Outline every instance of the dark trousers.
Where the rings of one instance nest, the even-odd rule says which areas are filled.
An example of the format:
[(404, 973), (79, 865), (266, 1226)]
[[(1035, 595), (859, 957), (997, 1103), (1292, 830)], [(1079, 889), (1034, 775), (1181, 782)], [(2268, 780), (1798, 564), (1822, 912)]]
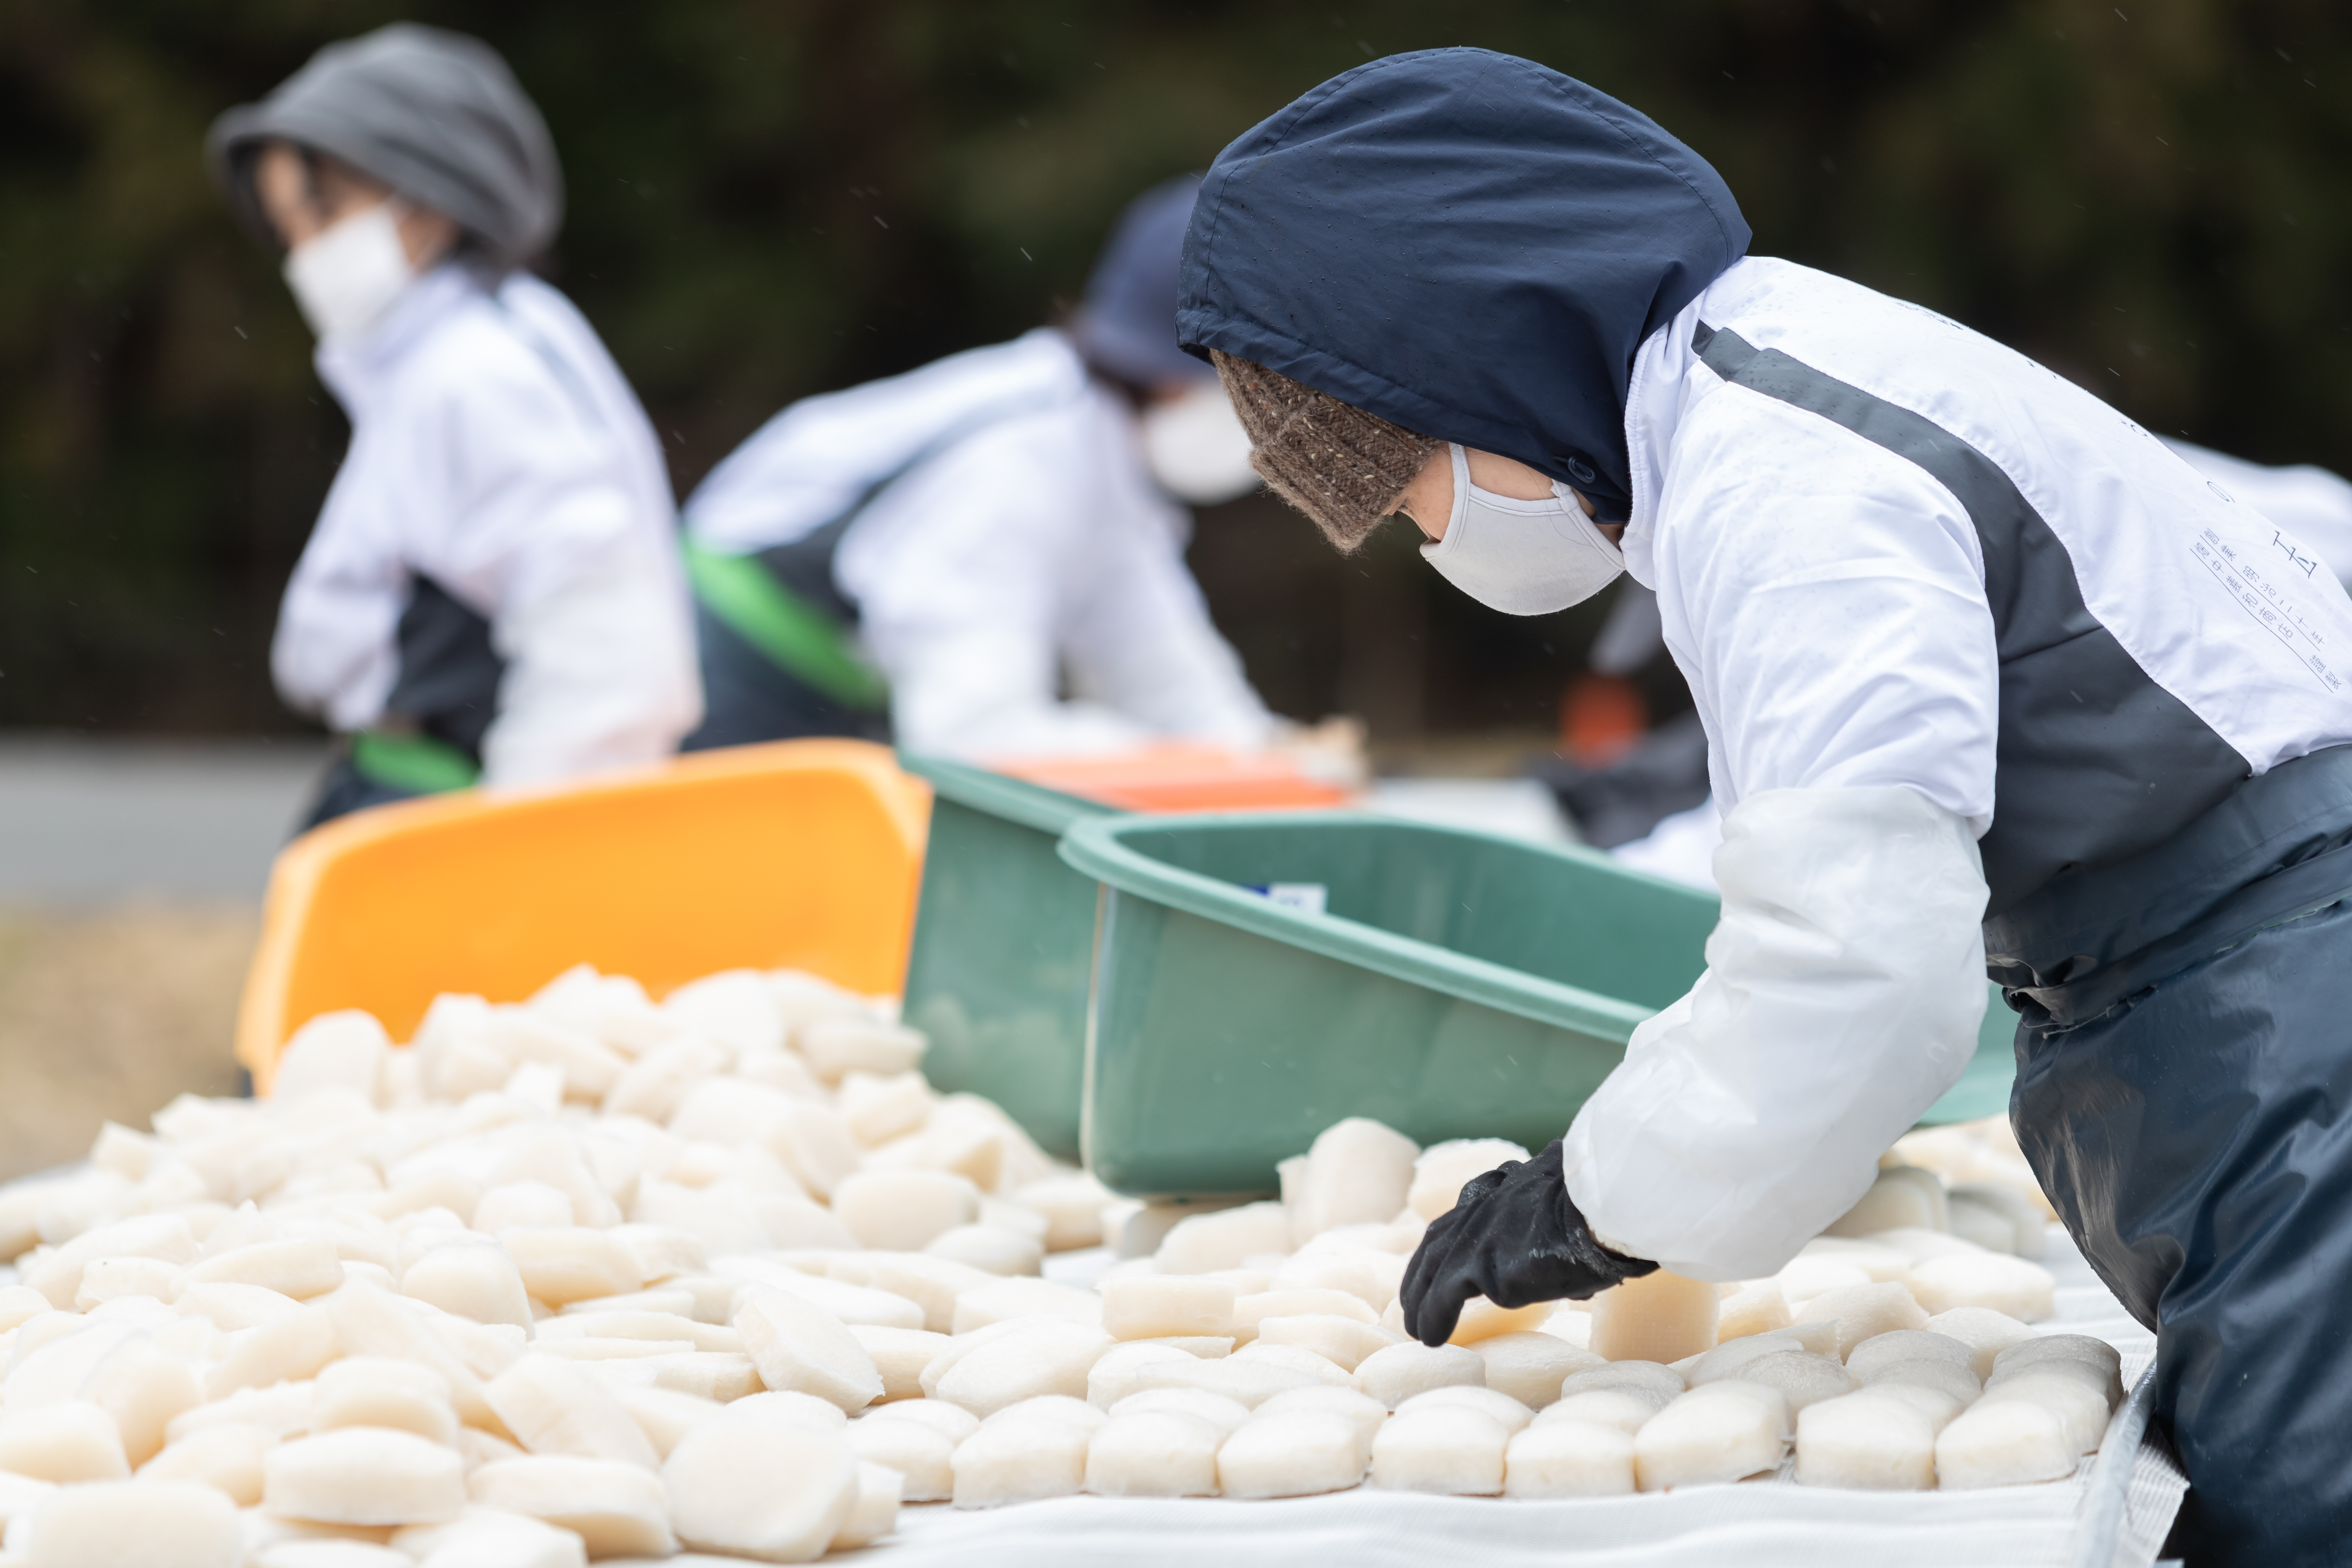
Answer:
[(377, 781), (360, 772), (347, 751), (334, 757), (322, 775), (317, 795), (297, 831), (301, 833), (365, 807), (415, 798), (416, 794)]
[(878, 740), (887, 738), (886, 716), (845, 706), (793, 677), (698, 601), (695, 607), (698, 654), (706, 711), (701, 724), (679, 746), (683, 752), (806, 737), (836, 736)]
[(2158, 1416), (2168, 1424), (2193, 1489), (2177, 1539), (2191, 1564), (2280, 1568), (2352, 1562), (2352, 901), (2262, 930), (2068, 1028), (2030, 1001), (2021, 1010), (2012, 1118), (2027, 1156), (2086, 1258), (2135, 1316), (2158, 1330)]

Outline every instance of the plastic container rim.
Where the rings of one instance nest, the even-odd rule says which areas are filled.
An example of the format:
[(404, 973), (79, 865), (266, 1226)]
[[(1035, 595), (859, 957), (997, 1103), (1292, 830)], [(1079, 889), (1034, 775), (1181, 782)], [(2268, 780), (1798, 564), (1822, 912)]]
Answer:
[(1364, 812), (1224, 813), (1086, 819), (1076, 822), (1062, 835), (1056, 850), (1066, 863), (1121, 892), (1249, 931), (1256, 935), (1543, 1024), (1604, 1036), (1622, 1044), (1654, 1010), (1473, 957), (1337, 915), (1318, 915), (1282, 906), (1217, 879), (1176, 868), (1131, 849), (1121, 840), (1124, 833), (1195, 826), (1213, 828), (1299, 827), (1320, 824), (1365, 826), (1477, 840), (1529, 855), (1565, 860), (1711, 902), (1705, 893), (1637, 872), (1575, 847), (1553, 847), (1476, 830), (1409, 822)]
[(1119, 808), (998, 773), (981, 766), (902, 750), (898, 752), (898, 766), (928, 782), (940, 798), (1058, 837), (1073, 824), (1095, 816), (1120, 815)]

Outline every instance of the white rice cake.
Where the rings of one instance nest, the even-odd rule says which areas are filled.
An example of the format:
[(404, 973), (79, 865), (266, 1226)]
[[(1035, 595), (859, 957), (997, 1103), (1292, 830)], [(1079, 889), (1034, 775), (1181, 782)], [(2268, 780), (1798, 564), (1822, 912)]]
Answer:
[[(1055, 1394), (1082, 1399), (1089, 1393), (1089, 1375), (1097, 1359), (1113, 1347), (1109, 1335), (1093, 1325), (1046, 1319), (1004, 1324), (994, 1337), (967, 1348), (953, 1345), (923, 1372), (930, 1396), (960, 1405), (984, 1418), (1024, 1400)], [(1204, 1364), (1185, 1356), (1187, 1365)]]
[(1451, 1344), (1432, 1348), (1412, 1341), (1381, 1350), (1365, 1358), (1354, 1370), (1357, 1383), (1363, 1392), (1391, 1410), (1414, 1395), (1434, 1388), (1454, 1385), (1485, 1386), (1486, 1363), (1473, 1350)]
[(527, 1457), (480, 1466), (467, 1480), (472, 1500), (483, 1506), (531, 1517), (580, 1536), (591, 1558), (672, 1555), (678, 1547), (670, 1527), (668, 1500), (661, 1477), (630, 1463), (563, 1456)]
[(950, 1460), (954, 1480), (952, 1501), (959, 1508), (989, 1508), (1053, 1497), (1077, 1495), (1085, 1487), (1091, 1432), (1080, 1424), (1046, 1417), (987, 1424), (957, 1447)]
[(859, 1496), (858, 1462), (844, 1433), (823, 1431), (778, 1420), (733, 1420), (724, 1417), (704, 1423), (687, 1434), (663, 1465), (661, 1479), (670, 1502), (670, 1524), (682, 1545), (693, 1549), (785, 1562), (811, 1560), (822, 1554), (851, 1517)]
[(903, 1475), (890, 1467), (861, 1460), (857, 1466), (856, 1497), (848, 1518), (837, 1531), (828, 1551), (851, 1551), (887, 1537), (895, 1530), (905, 1485)]
[(1659, 1269), (1624, 1281), (1593, 1298), (1590, 1349), (1608, 1361), (1643, 1360), (1669, 1363), (1714, 1347), (1720, 1299), (1715, 1285)]
[(1385, 1489), (1469, 1496), (1496, 1496), (1503, 1490), (1505, 1456), (1511, 1433), (1505, 1424), (1487, 1412), (1463, 1405), (1429, 1405), (1413, 1402), (1412, 1409), (1401, 1408), (1381, 1427), (1371, 1445), (1371, 1474), (1376, 1484)]
[(1682, 1486), (1734, 1481), (1777, 1468), (1787, 1452), (1790, 1421), (1786, 1399), (1775, 1389), (1731, 1379), (1711, 1383), (1677, 1397), (1633, 1435), (1637, 1480), (1643, 1492), (1664, 1490)]
[(1233, 1331), (1236, 1295), (1229, 1283), (1207, 1278), (1148, 1274), (1105, 1281), (1101, 1288), (1101, 1326), (1117, 1340), (1127, 1341), (1165, 1337), (1228, 1336)]
[(1617, 1426), (1568, 1419), (1537, 1423), (1510, 1437), (1505, 1455), (1504, 1496), (1514, 1498), (1548, 1499), (1628, 1495), (1636, 1489), (1633, 1437)]
[[(1254, 1345), (1290, 1347), (1309, 1352), (1350, 1372), (1373, 1352), (1403, 1342), (1380, 1326), (1336, 1314), (1305, 1313), (1262, 1319)], [(1544, 1337), (1530, 1335), (1512, 1335), (1510, 1339)], [(1570, 1354), (1578, 1353), (1561, 1345)]]
[(1540, 1409), (1558, 1399), (1561, 1384), (1568, 1375), (1602, 1364), (1601, 1357), (1546, 1332), (1515, 1331), (1481, 1339), (1469, 1346), (1485, 1364), (1485, 1386), (1506, 1393), (1531, 1409)]
[(1084, 1482), (1086, 1491), (1109, 1497), (1177, 1497), (1214, 1495), (1217, 1489), (1216, 1458), (1226, 1432), (1207, 1418), (1171, 1408), (1141, 1408), (1113, 1415), (1089, 1440)]
[(889, 1467), (903, 1476), (902, 1500), (908, 1502), (941, 1501), (950, 1499), (954, 1483), (950, 1459), (961, 1436), (953, 1436), (922, 1421), (877, 1418), (883, 1408), (851, 1424), (845, 1436), (853, 1451), (860, 1460)]
[(409, 1430), (437, 1443), (454, 1443), (458, 1423), (451, 1404), (447, 1379), (429, 1366), (388, 1357), (355, 1356), (334, 1361), (321, 1369), (315, 1382), (309, 1426), (313, 1433), (342, 1427), (372, 1426)]
[(1805, 1303), (1804, 1315), (1808, 1320), (1829, 1320), (1837, 1322), (1837, 1357), (1842, 1361), (1863, 1342), (1892, 1331), (1922, 1329), (1928, 1316), (1906, 1285), (1897, 1283), (1874, 1283), (1829, 1291)]
[(1302, 1496), (1348, 1489), (1362, 1481), (1370, 1450), (1355, 1420), (1333, 1411), (1297, 1410), (1256, 1416), (1224, 1440), (1217, 1458), (1219, 1489), (1226, 1498), (1260, 1499)]
[(263, 1459), (263, 1504), (271, 1513), (331, 1524), (384, 1526), (436, 1522), (455, 1518), (466, 1506), (467, 1496), (462, 1461), (455, 1449), (407, 1432), (383, 1428), (353, 1427), (292, 1440), (270, 1450)]
[(1935, 1452), (1937, 1486), (1944, 1489), (1967, 1489), (2062, 1479), (2074, 1474), (2082, 1450), (2063, 1414), (2046, 1405), (2024, 1398), (1980, 1400), (1945, 1426), (1936, 1438)]
[(842, 1323), (824, 1309), (789, 1291), (754, 1285), (740, 1294), (732, 1321), (768, 1389), (809, 1392), (853, 1413), (882, 1396), (882, 1378), (874, 1363)]
[(1957, 1341), (1970, 1349), (1973, 1369), (1980, 1379), (1990, 1375), (1996, 1357), (2009, 1347), (2035, 1337), (2035, 1331), (2022, 1321), (1986, 1308), (1958, 1308), (1930, 1317), (1925, 1330)]
[(1528, 1151), (1511, 1142), (1496, 1139), (1466, 1139), (1444, 1142), (1423, 1149), (1414, 1162), (1405, 1205), (1425, 1221), (1433, 1221), (1454, 1208), (1463, 1184), (1509, 1161), (1524, 1162), (1529, 1158)]
[(89, 1484), (62, 1487), (42, 1500), (7, 1531), (11, 1556), (35, 1568), (241, 1568), (244, 1542), (236, 1508), (224, 1494), (207, 1486), (182, 1479)]
[(847, 1325), (849, 1333), (873, 1363), (883, 1384), (883, 1401), (922, 1398), (921, 1372), (950, 1343), (950, 1336), (923, 1330), (867, 1325)]
[(854, 1173), (842, 1177), (831, 1197), (832, 1213), (862, 1247), (915, 1253), (951, 1228), (974, 1223), (979, 1214), (980, 1193), (967, 1177), (942, 1171), (900, 1170)]
[(1941, 1313), (1966, 1307), (1990, 1310), (2026, 1322), (2041, 1321), (2054, 1315), (2054, 1279), (2048, 1270), (2024, 1258), (1988, 1252), (1930, 1258), (1914, 1267), (1907, 1279), (1909, 1289), (1927, 1313)]
[(1797, 1414), (1795, 1480), (1807, 1486), (1879, 1490), (1921, 1490), (1936, 1486), (1936, 1426), (1914, 1405), (1870, 1389), (1808, 1405)]
[(585, 1368), (551, 1356), (527, 1355), (485, 1387), (485, 1398), (507, 1429), (530, 1454), (616, 1460), (650, 1471), (659, 1469), (662, 1460), (613, 1391)]

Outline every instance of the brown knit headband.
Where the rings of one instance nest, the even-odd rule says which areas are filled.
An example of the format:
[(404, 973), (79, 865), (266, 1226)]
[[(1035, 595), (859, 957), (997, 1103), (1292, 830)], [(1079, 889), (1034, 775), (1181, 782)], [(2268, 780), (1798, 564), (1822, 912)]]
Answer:
[(1353, 553), (1394, 509), (1399, 497), (1443, 443), (1419, 436), (1256, 363), (1212, 349), (1213, 363), (1253, 447), (1251, 464), (1276, 494), (1311, 519), (1342, 553)]

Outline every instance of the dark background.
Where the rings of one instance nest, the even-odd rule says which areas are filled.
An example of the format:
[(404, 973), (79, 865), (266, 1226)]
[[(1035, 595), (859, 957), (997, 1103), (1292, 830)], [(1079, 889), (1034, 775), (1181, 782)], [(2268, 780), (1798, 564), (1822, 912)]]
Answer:
[[(1756, 231), (1755, 252), (1800, 259), (1932, 307), (2021, 348), (2148, 426), (2257, 458), (2352, 468), (2352, 331), (2331, 287), (2352, 275), (2352, 7), (2337, 0), (1995, 3), (1991, 0), (1499, 0), (1483, 5), (1085, 4), (1036, 0), (665, 0), (654, 5), (377, 3), (373, 0), (0, 0), (0, 727), (242, 733), (294, 727), (269, 690), (265, 658), (276, 602), (346, 437), (274, 262), (235, 231), (200, 165), (202, 133), (219, 110), (262, 95), (324, 42), (404, 16), (477, 32), (503, 50), (550, 120), (566, 166), (572, 214), (549, 270), (604, 333), (664, 433), (680, 493), (782, 403), (1013, 334), (1067, 306), (1118, 206), (1145, 184), (1191, 166), (1307, 88), (1370, 57), (1433, 45), (1474, 43), (1534, 57), (1643, 108), (1720, 167)], [(1259, 499), (1204, 513), (1193, 557), (1217, 616), (1273, 705), (1298, 716), (1355, 710), (1387, 745), (1478, 732), (1540, 735), (1603, 605), (1521, 623), (1486, 614), (1423, 569), (1396, 529), (1344, 563), (1299, 519)]]

